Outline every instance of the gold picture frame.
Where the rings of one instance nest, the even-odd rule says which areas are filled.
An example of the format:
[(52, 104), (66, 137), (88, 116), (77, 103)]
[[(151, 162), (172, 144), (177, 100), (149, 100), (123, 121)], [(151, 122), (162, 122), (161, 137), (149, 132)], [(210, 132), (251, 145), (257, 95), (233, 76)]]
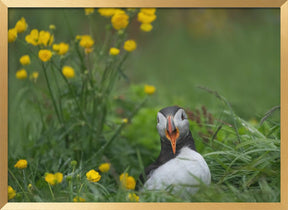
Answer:
[[(0, 170), (0, 208), (4, 210), (17, 209), (25, 210), (42, 209), (67, 209), (71, 210), (76, 209), (103, 209), (107, 210), (118, 209), (133, 209), (137, 210), (150, 208), (159, 210), (166, 209), (183, 209), (181, 210), (195, 209), (199, 210), (206, 209), (211, 209), (215, 210), (220, 209), (257, 209), (261, 210), (280, 209), (288, 209), (288, 115), (288, 54), (288, 0), (207, 0), (203, 1), (199, 0), (167, 0), (163, 1), (157, 0), (147, 0), (143, 1), (127, 0), (112, 0), (108, 1), (100, 0), (60, 0), (43, 0), (39, 1), (35, 0), (0, 0), (0, 62), (1, 66), (0, 73)], [(7, 191), (8, 183), (8, 41), (7, 33), (8, 29), (8, 8), (17, 8), (25, 7), (34, 8), (47, 7), (51, 8), (64, 7), (72, 8), (75, 7), (138, 7), (175, 7), (180, 8), (184, 7), (197, 8), (269, 8), (280, 8), (281, 34), (281, 92), (281, 185), (281, 201), (278, 203), (26, 203), (8, 203)]]

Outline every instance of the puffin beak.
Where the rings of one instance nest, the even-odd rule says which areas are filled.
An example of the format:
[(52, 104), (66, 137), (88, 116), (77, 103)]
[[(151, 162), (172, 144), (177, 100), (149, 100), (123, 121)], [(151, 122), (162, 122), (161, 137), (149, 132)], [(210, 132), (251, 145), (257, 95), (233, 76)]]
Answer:
[(166, 133), (166, 137), (170, 140), (172, 148), (173, 153), (175, 156), (176, 152), (176, 142), (179, 136), (179, 131), (177, 127), (175, 126), (172, 116), (168, 116), (167, 120)]

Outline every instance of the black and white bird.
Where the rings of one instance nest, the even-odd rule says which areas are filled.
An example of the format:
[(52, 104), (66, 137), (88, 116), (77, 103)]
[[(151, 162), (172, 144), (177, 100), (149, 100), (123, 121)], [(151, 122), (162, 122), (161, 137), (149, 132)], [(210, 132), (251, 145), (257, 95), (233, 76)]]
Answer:
[(172, 189), (175, 193), (180, 191), (184, 193), (194, 194), (198, 191), (200, 183), (209, 185), (211, 181), (211, 176), (209, 168), (203, 157), (196, 151), (194, 141), (189, 127), (189, 123), (187, 115), (183, 109), (177, 106), (165, 107), (157, 113), (157, 127), (161, 142), (161, 151), (159, 156), (155, 162), (148, 166), (145, 170), (146, 180), (144, 184), (144, 190), (163, 190)]

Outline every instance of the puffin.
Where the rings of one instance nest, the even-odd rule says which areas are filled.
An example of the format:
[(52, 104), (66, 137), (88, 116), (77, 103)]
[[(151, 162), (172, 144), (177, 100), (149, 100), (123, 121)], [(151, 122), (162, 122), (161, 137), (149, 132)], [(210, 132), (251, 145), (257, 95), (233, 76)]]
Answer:
[(146, 190), (166, 191), (178, 193), (180, 195), (194, 194), (198, 191), (201, 184), (209, 185), (211, 181), (211, 176), (209, 168), (205, 160), (196, 150), (194, 140), (190, 131), (188, 118), (183, 108), (176, 106), (170, 106), (160, 110), (157, 115), (157, 129), (160, 136), (161, 146), (161, 150), (159, 155), (155, 162), (145, 168), (144, 173), (140, 178), (143, 184), (144, 182), (143, 189)]

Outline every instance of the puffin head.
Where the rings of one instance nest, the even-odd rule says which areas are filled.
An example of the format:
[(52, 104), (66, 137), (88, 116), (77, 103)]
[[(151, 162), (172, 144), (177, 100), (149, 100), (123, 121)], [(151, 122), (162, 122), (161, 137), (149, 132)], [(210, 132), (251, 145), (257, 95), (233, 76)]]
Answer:
[(171, 143), (172, 150), (175, 155), (176, 153), (176, 146), (177, 142), (181, 141), (181, 139), (189, 134), (190, 130), (189, 129), (189, 123), (187, 115), (184, 110), (180, 107), (176, 106), (170, 106), (172, 107), (167, 107), (160, 110), (157, 115), (157, 126), (158, 132), (162, 140), (167, 141), (167, 143)]

